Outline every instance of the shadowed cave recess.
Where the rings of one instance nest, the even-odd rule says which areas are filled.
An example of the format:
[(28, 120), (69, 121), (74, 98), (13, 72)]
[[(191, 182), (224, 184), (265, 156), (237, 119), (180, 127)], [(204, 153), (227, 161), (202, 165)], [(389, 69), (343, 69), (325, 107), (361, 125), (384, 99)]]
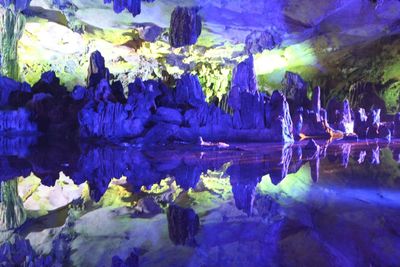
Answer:
[[(9, 266), (398, 266), (400, 258), (393, 252), (400, 248), (400, 218), (397, 214), (400, 186), (400, 0), (268, 0), (90, 0), (0, 0), (0, 265)], [(362, 224), (363, 220), (371, 221), (370, 228)]]

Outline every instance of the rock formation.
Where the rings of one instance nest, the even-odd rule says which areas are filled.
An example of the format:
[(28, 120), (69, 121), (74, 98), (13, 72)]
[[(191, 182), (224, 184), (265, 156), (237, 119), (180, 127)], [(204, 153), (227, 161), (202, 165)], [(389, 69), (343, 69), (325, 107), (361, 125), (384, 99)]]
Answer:
[(125, 95), (121, 82), (113, 81), (110, 85), (110, 74), (104, 63), (104, 57), (96, 50), (91, 56), (88, 70), (87, 87), (76, 86), (72, 92), (67, 91), (53, 71), (43, 73), (39, 81), (32, 86), (4, 77), (0, 77), (0, 103), (5, 109), (0, 111), (0, 132), (30, 132), (38, 130), (45, 135), (54, 136), (90, 138), (114, 140), (129, 139), (142, 145), (163, 144), (174, 142), (184, 142), (197, 143), (200, 137), (204, 142), (279, 142), (290, 143), (294, 140), (308, 137), (319, 138), (367, 138), (375, 138), (390, 139), (396, 132), (397, 122), (380, 122), (380, 109), (372, 109), (367, 118), (364, 110), (353, 111), (350, 106), (350, 102), (346, 100), (342, 102), (331, 99), (326, 110), (321, 107), (321, 90), (318, 86), (314, 88), (311, 101), (307, 96), (308, 85), (299, 75), (288, 72), (283, 81), (284, 89), (289, 101), (282, 92), (275, 90), (270, 97), (258, 90), (252, 55), (235, 67), (230, 92), (220, 100), (216, 99), (207, 103), (204, 93), (197, 76), (186, 73), (176, 80), (176, 86), (172, 89), (159, 80), (151, 80), (143, 81), (139, 78), (128, 85), (128, 95)]
[(283, 91), (291, 106), (292, 113), (299, 108), (302, 107), (305, 109), (310, 109), (310, 102), (307, 97), (308, 84), (303, 80), (301, 76), (295, 73), (287, 71), (282, 82)]
[(99, 51), (96, 51), (91, 54), (89, 63), (87, 81), (87, 86), (89, 87), (93, 87), (97, 86), (99, 82), (103, 79), (109, 80), (109, 71), (105, 66), (105, 62), (103, 57)]

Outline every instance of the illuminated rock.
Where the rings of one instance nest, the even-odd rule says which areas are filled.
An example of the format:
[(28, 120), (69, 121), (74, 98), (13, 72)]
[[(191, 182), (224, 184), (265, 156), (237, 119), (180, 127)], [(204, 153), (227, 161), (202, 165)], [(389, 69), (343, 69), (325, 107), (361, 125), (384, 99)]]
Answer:
[(171, 47), (180, 47), (188, 45), (192, 45), (196, 43), (199, 36), (200, 36), (202, 28), (202, 24), (200, 16), (197, 14), (198, 10), (196, 7), (181, 7), (177, 6), (173, 11), (171, 15), (170, 25), (169, 40)]
[(336, 130), (338, 130), (345, 134), (350, 134), (354, 132), (354, 122), (350, 105), (349, 101), (346, 98), (341, 104), (336, 98), (332, 98), (328, 103), (327, 108), (327, 118), (330, 126)]
[(345, 99), (340, 110), (337, 125), (337, 129), (345, 133), (353, 133), (354, 129), (354, 122), (352, 118), (350, 104), (348, 100), (346, 99)]

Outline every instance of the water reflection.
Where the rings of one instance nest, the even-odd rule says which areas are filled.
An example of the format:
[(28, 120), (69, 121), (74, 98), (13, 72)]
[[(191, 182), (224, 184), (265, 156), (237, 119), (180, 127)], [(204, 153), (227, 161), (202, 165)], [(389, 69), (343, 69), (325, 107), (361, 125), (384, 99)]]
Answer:
[[(3, 241), (8, 247), (0, 261), (7, 262), (13, 247), (24, 246), (24, 255), (41, 263), (47, 260), (50, 265), (60, 263), (81, 266), (106, 266), (132, 262), (146, 266), (167, 264), (179, 266), (244, 266), (297, 266), (295, 259), (304, 265), (321, 266), (388, 265), (400, 260), (400, 256), (388, 258), (390, 251), (400, 248), (400, 219), (396, 212), (400, 195), (400, 143), (386, 143), (305, 141), (291, 145), (253, 144), (232, 144), (229, 148), (221, 149), (180, 145), (143, 149), (125, 144), (100, 144), (57, 142), (41, 139), (10, 138), (0, 137), (1, 186), (0, 221)], [(369, 248), (371, 233), (381, 236), (373, 239), (378, 243)], [(93, 252), (94, 258), (83, 257), (85, 251)], [(369, 225), (360, 225), (364, 221), (370, 221)], [(385, 247), (386, 251), (379, 251), (378, 247)]]

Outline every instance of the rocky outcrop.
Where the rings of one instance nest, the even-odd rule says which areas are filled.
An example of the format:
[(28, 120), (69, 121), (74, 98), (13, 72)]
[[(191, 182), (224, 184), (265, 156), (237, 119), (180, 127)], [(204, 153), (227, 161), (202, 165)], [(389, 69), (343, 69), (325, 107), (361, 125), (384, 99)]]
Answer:
[(196, 43), (198, 38), (201, 34), (202, 24), (201, 17), (197, 14), (198, 10), (196, 7), (181, 7), (177, 6), (173, 11), (171, 15), (170, 25), (169, 40), (171, 47), (180, 47), (188, 45), (192, 45)]

